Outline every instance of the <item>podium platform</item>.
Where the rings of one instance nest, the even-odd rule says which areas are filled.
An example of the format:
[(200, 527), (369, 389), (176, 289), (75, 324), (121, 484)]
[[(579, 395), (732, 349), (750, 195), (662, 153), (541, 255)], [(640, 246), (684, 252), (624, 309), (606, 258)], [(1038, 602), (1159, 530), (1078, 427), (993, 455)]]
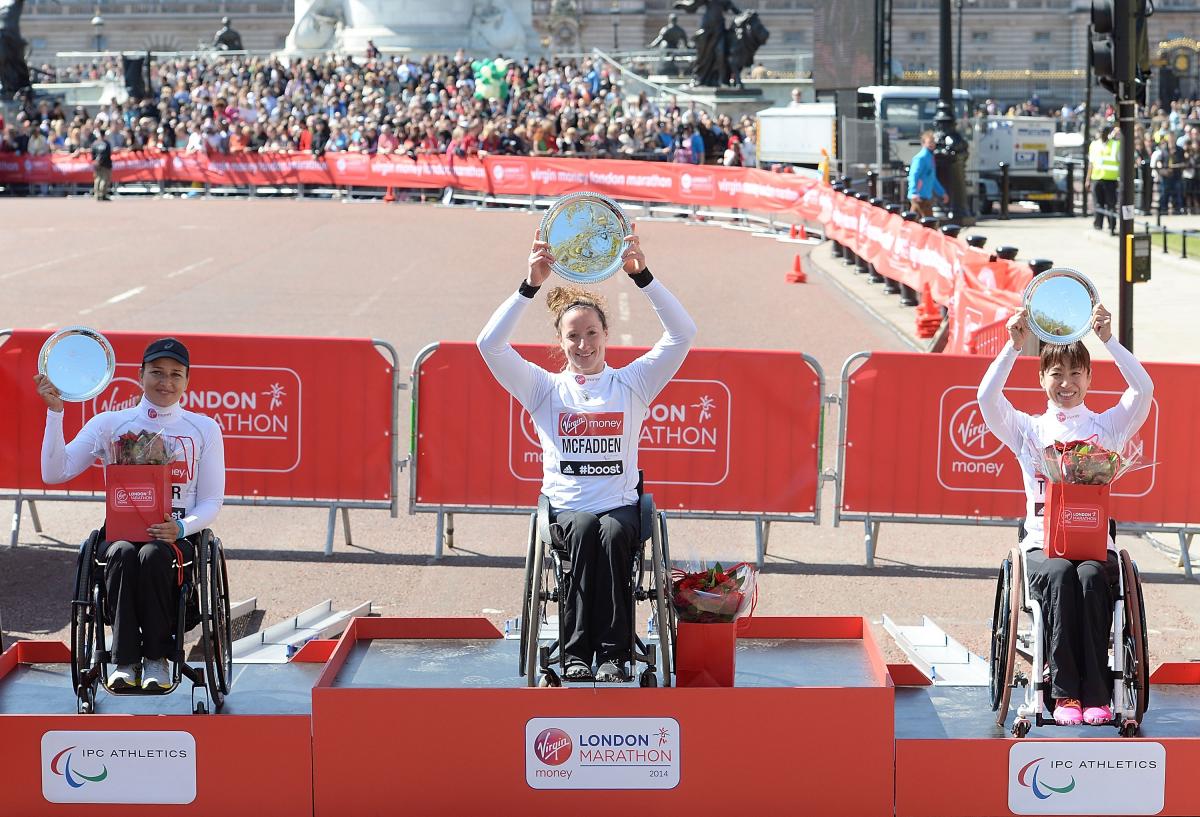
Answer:
[(1152, 676), (1151, 704), (1139, 739), (1121, 739), (1112, 727), (1040, 727), (1020, 741), (995, 724), (984, 688), (933, 686), (910, 665), (886, 665), (861, 617), (755, 618), (739, 637), (734, 688), (650, 688), (579, 684), (557, 689), (527, 688), (517, 673), (517, 647), (485, 619), (354, 619), (339, 641), (311, 641), (286, 665), (235, 665), (232, 691), (221, 714), (191, 715), (187, 688), (162, 697), (99, 696), (97, 714), (76, 716), (65, 645), (22, 641), (0, 655), (0, 764), (8, 784), (0, 790), (0, 815), (173, 815), (449, 815), (608, 814), (636, 809), (685, 814), (735, 808), (739, 813), (928, 817), (1024, 814), (1200, 814), (1194, 771), (1200, 768), (1200, 664), (1164, 664)]

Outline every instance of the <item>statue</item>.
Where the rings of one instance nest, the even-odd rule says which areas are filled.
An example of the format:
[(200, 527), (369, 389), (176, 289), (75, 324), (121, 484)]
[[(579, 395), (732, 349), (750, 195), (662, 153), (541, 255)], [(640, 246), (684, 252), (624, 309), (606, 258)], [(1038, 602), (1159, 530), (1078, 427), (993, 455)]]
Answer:
[(30, 71), (25, 60), (25, 41), (20, 35), (19, 22), (25, 0), (0, 0), (0, 96), (11, 99), (19, 96), (28, 96), (31, 92), (31, 80)]
[(526, 32), (510, 5), (502, 0), (474, 0), (469, 28), (469, 38), (470, 48), (478, 52), (491, 53), (524, 53), (526, 44)]
[(662, 27), (655, 38), (649, 44), (648, 48), (680, 49), (690, 47), (686, 33), (678, 23), (678, 13), (671, 13), (668, 17), (668, 24)]
[(581, 49), (580, 38), (580, 13), (576, 0), (553, 0), (549, 17), (545, 24), (545, 30), (549, 33), (552, 47), (556, 51), (577, 51)]
[(215, 50), (226, 51), (243, 51), (244, 47), (239, 33), (230, 26), (230, 17), (223, 17), (221, 20), (222, 28), (215, 34), (212, 45)]
[(696, 51), (692, 84), (698, 86), (720, 87), (726, 84), (729, 72), (728, 67), (729, 33), (724, 19), (727, 12), (739, 13), (740, 11), (731, 0), (675, 0), (673, 7), (686, 12), (696, 13), (703, 7), (703, 14), (700, 25), (693, 38)]
[(301, 11), (298, 3), (297, 10), (297, 20), (289, 36), (289, 45), (302, 50), (319, 50), (332, 47), (338, 30), (346, 21), (342, 0), (317, 0)]
[(732, 86), (742, 88), (741, 72), (752, 65), (757, 49), (766, 43), (769, 37), (769, 32), (754, 9), (739, 14), (734, 18), (729, 56), (729, 81)]

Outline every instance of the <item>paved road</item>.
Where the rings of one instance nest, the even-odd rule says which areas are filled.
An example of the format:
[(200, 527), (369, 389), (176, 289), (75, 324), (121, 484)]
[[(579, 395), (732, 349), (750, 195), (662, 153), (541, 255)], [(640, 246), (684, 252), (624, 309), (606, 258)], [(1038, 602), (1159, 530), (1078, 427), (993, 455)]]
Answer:
[[(49, 327), (80, 323), (111, 329), (378, 337), (392, 341), (405, 361), (431, 340), (471, 340), (494, 307), (518, 284), (538, 217), (528, 213), (428, 206), (283, 201), (121, 200), (106, 204), (75, 200), (0, 200), (0, 326)], [(270, 623), (328, 597), (344, 607), (369, 598), (388, 615), (486, 615), (497, 621), (517, 613), (526, 523), (517, 517), (461, 516), (456, 520), (457, 551), (433, 564), (433, 517), (354, 512), (354, 546), (339, 543), (331, 559), (322, 556), (324, 511), (227, 508), (219, 529), (230, 550), (233, 597), (257, 596)], [(1007, 530), (885, 524), (875, 570), (862, 568), (862, 530), (834, 527), (775, 525), (758, 611), (762, 614), (883, 614), (911, 623), (928, 613), (975, 650), (985, 652), (995, 568), (1012, 537)], [(651, 267), (697, 318), (701, 346), (803, 350), (821, 361), (833, 392), (842, 360), (861, 349), (903, 349), (904, 341), (888, 326), (872, 317), (834, 281), (813, 270), (808, 285), (784, 283), (799, 246), (753, 237), (743, 232), (680, 222), (644, 221), (638, 224)], [(0, 550), (0, 606), (7, 632), (25, 636), (63, 636), (74, 569), (74, 544), (98, 521), (98, 505), (61, 503), (42, 507), (45, 535), (35, 534), (27, 518), (17, 550)], [(1195, 587), (1183, 587), (1176, 569), (1131, 539), (1148, 582), (1153, 651), (1159, 658), (1200, 656)], [(755, 545), (750, 523), (676, 521), (671, 526), (673, 551), (749, 558)], [(659, 333), (646, 301), (625, 281), (603, 284), (614, 319), (612, 343), (650, 343)], [(516, 332), (516, 341), (550, 341), (550, 323), (534, 310)], [(835, 423), (829, 422), (825, 450), (832, 452)]]

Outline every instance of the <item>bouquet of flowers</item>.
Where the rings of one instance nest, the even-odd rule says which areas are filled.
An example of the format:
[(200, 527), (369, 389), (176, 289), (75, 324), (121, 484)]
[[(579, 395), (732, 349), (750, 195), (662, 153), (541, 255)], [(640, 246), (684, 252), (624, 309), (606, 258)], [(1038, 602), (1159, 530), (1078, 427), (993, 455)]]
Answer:
[(1044, 446), (1030, 441), (1029, 446), (1036, 471), (1043, 474), (1049, 482), (1088, 485), (1108, 485), (1133, 468), (1138, 458), (1131, 456), (1126, 456), (1101, 446), (1093, 435), (1090, 439), (1065, 442), (1057, 442)]
[(672, 603), (681, 622), (696, 623), (731, 623), (753, 608), (757, 598), (756, 579), (757, 570), (754, 565), (742, 562), (724, 568), (719, 561), (709, 568), (703, 561), (688, 570), (672, 568)]
[(100, 459), (106, 465), (167, 465), (174, 461), (177, 453), (175, 440), (164, 435), (161, 430), (146, 430), (136, 431), (130, 430), (115, 436), (109, 440), (103, 451), (99, 452)]

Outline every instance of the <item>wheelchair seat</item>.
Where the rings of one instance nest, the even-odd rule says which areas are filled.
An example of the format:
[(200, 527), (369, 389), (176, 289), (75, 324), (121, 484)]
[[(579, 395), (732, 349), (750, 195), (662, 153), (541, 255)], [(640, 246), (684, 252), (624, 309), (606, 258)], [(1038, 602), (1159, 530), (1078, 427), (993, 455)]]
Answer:
[[(95, 712), (98, 686), (115, 695), (162, 695), (174, 691), (185, 676), (192, 684), (192, 711), (198, 714), (221, 710), (232, 679), (232, 627), (225, 557), (221, 541), (208, 528), (188, 538), (195, 548), (192, 560), (180, 563), (181, 550), (176, 549), (171, 565), (179, 574), (178, 606), (171, 659), (172, 667), (171, 685), (159, 690), (132, 688), (116, 690), (108, 687), (109, 665), (112, 660), (105, 633), (108, 626), (105, 573), (108, 543), (102, 527), (92, 533), (80, 547), (71, 613), (72, 682), (77, 698), (77, 710), (81, 715)], [(185, 632), (201, 627), (200, 646), (205, 662), (201, 669), (187, 664), (184, 653)], [(197, 692), (203, 692), (203, 698), (197, 699)]]

